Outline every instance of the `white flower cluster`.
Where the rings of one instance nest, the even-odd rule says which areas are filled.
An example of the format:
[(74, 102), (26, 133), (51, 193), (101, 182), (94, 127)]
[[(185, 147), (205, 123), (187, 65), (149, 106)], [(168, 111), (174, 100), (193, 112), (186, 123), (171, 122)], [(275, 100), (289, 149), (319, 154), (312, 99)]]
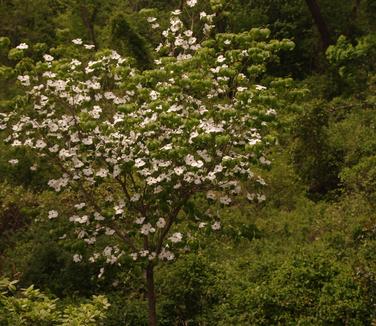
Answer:
[[(243, 71), (248, 62), (249, 45), (225, 39), (226, 48), (242, 54), (236, 60), (227, 52), (214, 47), (204, 55), (197, 51), (201, 46), (191, 29), (185, 28), (179, 9), (170, 16), (170, 26), (162, 33), (166, 40), (161, 44), (174, 59), (159, 57), (155, 69), (142, 72), (133, 67), (131, 61), (112, 50), (94, 55), (84, 50), (90, 59), (74, 58), (63, 65), (51, 64), (55, 59), (49, 54), (44, 55), (43, 71), (39, 74), (25, 74), (17, 78), (25, 87), (33, 107), (31, 111), (20, 110), (1, 115), (0, 129), (10, 129), (10, 136), (5, 140), (12, 145), (28, 147), (62, 173), (47, 183), (57, 193), (67, 188), (77, 194), (77, 203), (72, 205), (74, 210), (69, 219), (77, 228), (77, 236), (89, 244), (94, 244), (98, 235), (117, 236), (132, 249), (132, 258), (174, 260), (175, 254), (163, 245), (167, 238), (173, 245), (184, 241), (182, 232), (169, 233), (184, 203), (197, 193), (207, 193), (210, 206), (233, 204), (237, 195), (250, 193), (246, 188), (251, 182), (258, 187), (266, 185), (264, 180), (253, 174), (253, 164), (269, 165), (270, 161), (261, 152), (267, 125), (263, 120), (267, 111), (269, 121), (276, 113), (273, 108), (260, 108), (256, 95), (269, 92), (265, 86), (253, 85)], [(123, 251), (108, 246), (101, 254), (110, 265), (116, 263)], [(201, 11), (200, 18), (206, 36), (212, 30), (214, 16)], [(218, 216), (207, 225), (214, 231), (222, 228)], [(266, 198), (260, 193), (248, 194), (248, 199), (263, 202)], [(81, 39), (73, 39), (73, 45), (88, 49)], [(197, 0), (187, 0), (188, 8), (197, 5)], [(48, 215), (51, 220), (59, 215), (53, 209)], [(144, 239), (148, 239), (149, 246), (139, 248)], [(156, 17), (148, 17), (148, 23), (156, 24)], [(83, 258), (77, 253), (73, 261), (79, 261)], [(207, 222), (200, 222), (199, 228), (205, 227)], [(229, 66), (234, 77), (229, 79)], [(18, 164), (15, 158), (9, 164)], [(99, 258), (92, 255), (91, 261)]]
[(118, 246), (113, 246), (115, 247), (110, 246), (106, 246), (103, 251), (102, 254), (102, 256), (106, 258), (106, 263), (113, 265), (113, 264), (117, 263), (119, 259), (124, 253), (124, 252), (120, 250)]
[[(198, 42), (197, 38), (193, 35), (193, 31), (190, 29), (186, 29), (183, 22), (180, 18), (181, 10), (176, 10), (171, 13), (170, 22), (170, 26), (166, 30), (162, 31), (162, 35), (165, 39), (164, 42), (160, 43), (156, 50), (158, 52), (163, 48), (169, 49), (169, 56), (176, 56), (178, 60), (182, 60), (191, 59), (194, 52), (201, 48), (200, 44)], [(159, 27), (159, 24), (155, 23), (156, 18), (152, 17), (148, 17), (148, 22), (153, 23), (152, 28), (156, 28)], [(193, 7), (197, 4), (197, 0), (187, 0), (187, 4), (189, 7)], [(207, 29), (210, 30), (215, 26), (212, 25), (208, 25)]]
[(23, 50), (30, 48), (29, 47), (26, 43), (22, 43), (20, 44), (15, 48)]
[(197, 4), (197, 0), (187, 0), (187, 4), (189, 7), (193, 7)]
[(19, 162), (19, 160), (17, 159), (12, 159), (8, 161), (11, 165), (17, 165)]
[(170, 237), (169, 238), (170, 241), (174, 243), (178, 243), (182, 241), (183, 237), (182, 233), (178, 232), (175, 233)]
[(169, 261), (174, 260), (175, 256), (172, 252), (164, 248), (162, 248), (161, 253), (160, 251), (159, 258), (162, 260), (167, 260)]
[(50, 219), (54, 219), (58, 217), (58, 212), (55, 210), (51, 210), (50, 212), (49, 210), (48, 217)]

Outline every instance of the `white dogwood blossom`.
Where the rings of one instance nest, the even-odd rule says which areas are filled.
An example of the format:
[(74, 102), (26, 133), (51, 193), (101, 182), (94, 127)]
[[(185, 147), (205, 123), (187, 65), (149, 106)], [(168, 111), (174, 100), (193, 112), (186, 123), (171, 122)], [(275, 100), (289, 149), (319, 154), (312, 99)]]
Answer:
[(21, 43), (15, 48), (19, 49), (24, 50), (29, 48), (29, 46), (25, 43)]
[(17, 165), (19, 162), (19, 160), (17, 159), (12, 159), (8, 161), (11, 165)]
[(50, 212), (49, 210), (48, 217), (49, 219), (53, 219), (58, 217), (58, 212), (55, 210), (51, 210)]
[(197, 0), (187, 0), (187, 4), (189, 7), (193, 7), (197, 4)]
[(73, 43), (77, 45), (81, 45), (83, 43), (82, 39), (78, 38), (77, 39), (73, 39), (72, 42)]

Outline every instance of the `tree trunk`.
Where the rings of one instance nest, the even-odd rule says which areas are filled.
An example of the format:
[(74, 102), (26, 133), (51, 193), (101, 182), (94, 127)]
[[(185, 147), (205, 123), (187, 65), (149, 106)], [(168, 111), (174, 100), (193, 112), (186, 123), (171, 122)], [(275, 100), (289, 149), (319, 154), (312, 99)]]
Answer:
[(358, 13), (360, 8), (361, 2), (361, 0), (354, 0), (353, 7), (351, 13), (350, 17), (349, 15), (348, 27), (346, 33), (346, 37), (347, 35), (350, 40), (354, 40), (358, 35), (357, 34), (357, 23)]
[(146, 268), (146, 278), (147, 288), (148, 310), (148, 325), (151, 326), (157, 326), (156, 304), (156, 299), (154, 281), (154, 267), (152, 263), (149, 263)]
[(354, 3), (352, 11), (352, 15), (351, 16), (353, 20), (356, 20), (357, 18), (357, 16), (361, 2), (361, 0), (355, 0)]
[(328, 27), (321, 13), (321, 11), (318, 3), (317, 0), (305, 0), (308, 6), (314, 21), (319, 31), (322, 43), (323, 49), (325, 51), (331, 43), (329, 31)]
[(94, 23), (96, 18), (97, 12), (97, 8), (94, 8), (94, 9), (91, 15), (90, 14), (88, 9), (85, 5), (80, 7), (81, 14), (81, 18), (87, 30), (92, 43), (95, 47), (96, 51), (98, 48), (98, 43), (97, 45), (96, 35), (94, 27)]

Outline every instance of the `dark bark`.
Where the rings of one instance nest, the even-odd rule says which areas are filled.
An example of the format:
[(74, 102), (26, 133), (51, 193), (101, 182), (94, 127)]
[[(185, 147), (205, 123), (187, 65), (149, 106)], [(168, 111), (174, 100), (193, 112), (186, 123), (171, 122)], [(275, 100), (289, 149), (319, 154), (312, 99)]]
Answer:
[(331, 43), (331, 40), (329, 30), (327, 25), (321, 13), (320, 7), (317, 1), (315, 0), (305, 0), (308, 6), (316, 26), (317, 27), (320, 34), (323, 50), (325, 51)]
[(151, 262), (147, 265), (146, 270), (146, 278), (147, 288), (148, 310), (148, 325), (151, 326), (157, 326), (156, 304), (155, 286), (154, 283), (154, 266)]
[(353, 40), (358, 36), (357, 33), (357, 26), (356, 22), (358, 17), (358, 13), (360, 8), (361, 2), (361, 0), (354, 0), (352, 9), (351, 14), (349, 17), (348, 27), (346, 32), (346, 36), (351, 40)]
[(218, 14), (217, 17), (218, 19), (216, 23), (216, 28), (218, 33), (225, 33), (227, 27), (228, 21), (227, 17), (223, 16), (222, 14)]
[(356, 20), (357, 18), (358, 13), (361, 1), (362, 0), (355, 0), (354, 3), (352, 11), (352, 15), (351, 16), (353, 20)]
[(98, 10), (96, 9), (98, 8), (94, 8), (92, 13), (91, 16), (88, 9), (85, 5), (80, 7), (81, 17), (83, 22), (85, 26), (88, 31), (89, 36), (93, 45), (95, 45), (95, 48), (98, 49), (98, 43), (97, 45), (96, 35), (94, 27), (94, 23), (96, 19)]

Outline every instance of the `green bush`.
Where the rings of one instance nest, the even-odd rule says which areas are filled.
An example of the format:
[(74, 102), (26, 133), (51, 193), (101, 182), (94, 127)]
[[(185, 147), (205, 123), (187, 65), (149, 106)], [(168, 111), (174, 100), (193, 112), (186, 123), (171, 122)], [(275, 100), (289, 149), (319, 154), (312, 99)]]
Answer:
[(348, 190), (362, 193), (371, 203), (375, 203), (376, 197), (376, 156), (372, 156), (361, 159), (359, 163), (354, 166), (350, 168), (346, 168), (342, 171), (341, 176), (343, 182)]
[(18, 282), (5, 279), (0, 279), (0, 325), (9, 326), (27, 326), (31, 325), (42, 326), (58, 325), (71, 326), (90, 326), (99, 325), (106, 317), (106, 310), (110, 307), (106, 297), (102, 296), (95, 296), (89, 301), (87, 300), (76, 305), (71, 304), (63, 306), (59, 306), (56, 299), (51, 299), (40, 291), (32, 286), (25, 289), (17, 290), (15, 284)]

